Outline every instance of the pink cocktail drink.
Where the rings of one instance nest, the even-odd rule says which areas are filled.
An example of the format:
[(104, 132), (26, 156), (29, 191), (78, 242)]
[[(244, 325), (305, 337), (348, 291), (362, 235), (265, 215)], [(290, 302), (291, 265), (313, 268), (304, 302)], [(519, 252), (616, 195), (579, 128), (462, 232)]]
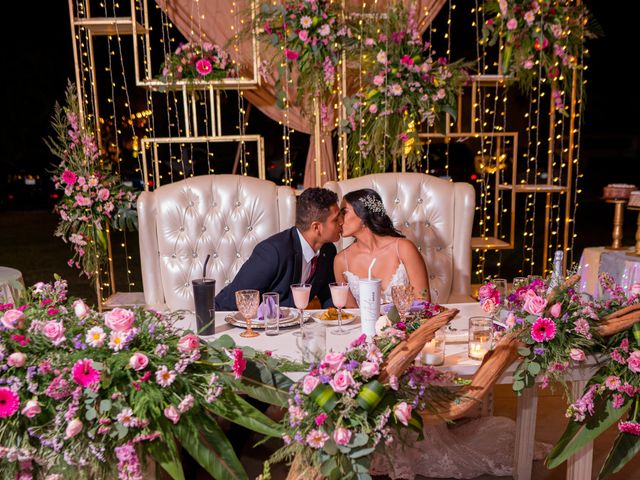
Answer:
[[(299, 309), (300, 313), (300, 329), (304, 323), (304, 310), (308, 305), (310, 297), (311, 284), (292, 284), (291, 287), (292, 294), (295, 306)], [(293, 334), (297, 336), (301, 336), (301, 330)]]
[(332, 331), (333, 335), (334, 334), (340, 335), (348, 333), (342, 327), (342, 309), (347, 303), (349, 291), (348, 283), (340, 282), (336, 282), (329, 285), (334, 306), (338, 309), (338, 328)]

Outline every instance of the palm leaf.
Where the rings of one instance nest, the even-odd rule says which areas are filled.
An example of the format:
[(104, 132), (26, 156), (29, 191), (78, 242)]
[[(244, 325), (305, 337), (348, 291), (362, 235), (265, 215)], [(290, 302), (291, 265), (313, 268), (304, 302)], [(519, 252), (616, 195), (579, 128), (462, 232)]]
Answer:
[(610, 451), (598, 476), (598, 480), (602, 479), (609, 475), (620, 471), (629, 461), (633, 459), (640, 450), (640, 436), (634, 435), (629, 433), (621, 432), (617, 437), (611, 450)]
[(207, 415), (203, 414), (198, 417), (198, 425), (189, 418), (183, 417), (174, 428), (177, 437), (182, 445), (195, 460), (212, 476), (218, 480), (248, 479), (247, 474), (234, 451), (228, 439), (214, 420)]
[(239, 396), (226, 388), (218, 399), (214, 402), (207, 406), (208, 410), (239, 425), (267, 436), (277, 437), (281, 437), (284, 432), (281, 426), (272, 420)]
[[(146, 447), (148, 451), (157, 463), (175, 480), (185, 480), (185, 476), (182, 467), (180, 456), (173, 435), (163, 435), (163, 444), (158, 441), (147, 444)], [(166, 421), (161, 420), (161, 424), (165, 424), (163, 430), (165, 432), (172, 430)]]

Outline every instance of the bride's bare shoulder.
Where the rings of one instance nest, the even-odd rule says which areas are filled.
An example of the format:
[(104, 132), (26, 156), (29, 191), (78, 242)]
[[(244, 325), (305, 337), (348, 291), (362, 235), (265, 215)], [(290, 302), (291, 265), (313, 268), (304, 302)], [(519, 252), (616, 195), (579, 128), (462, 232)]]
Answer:
[(410, 240), (406, 238), (400, 238), (398, 244), (398, 248), (401, 258), (406, 256), (411, 257), (411, 256), (420, 255), (418, 250), (414, 243)]

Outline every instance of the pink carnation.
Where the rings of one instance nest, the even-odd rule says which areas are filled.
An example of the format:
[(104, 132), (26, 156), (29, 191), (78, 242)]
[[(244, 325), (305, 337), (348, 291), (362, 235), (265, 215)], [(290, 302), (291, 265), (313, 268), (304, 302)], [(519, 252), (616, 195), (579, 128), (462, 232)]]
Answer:
[(243, 357), (243, 352), (240, 348), (235, 348), (233, 352), (233, 366), (232, 368), (236, 379), (239, 379), (246, 368), (246, 362)]
[(65, 170), (62, 175), (61, 178), (64, 183), (71, 186), (75, 184), (77, 180), (77, 176), (74, 172), (67, 170)]
[(623, 422), (619, 422), (618, 427), (620, 432), (627, 433), (638, 436), (640, 436), (640, 424), (635, 422), (630, 421), (627, 421)]

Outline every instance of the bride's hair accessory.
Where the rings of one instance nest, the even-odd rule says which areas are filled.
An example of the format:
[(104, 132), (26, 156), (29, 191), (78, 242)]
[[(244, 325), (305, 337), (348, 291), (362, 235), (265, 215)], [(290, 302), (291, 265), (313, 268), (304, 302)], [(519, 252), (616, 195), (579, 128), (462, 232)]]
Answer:
[(362, 200), (362, 202), (368, 210), (372, 213), (377, 213), (382, 215), (386, 214), (385, 208), (381, 200), (372, 195), (366, 195)]

